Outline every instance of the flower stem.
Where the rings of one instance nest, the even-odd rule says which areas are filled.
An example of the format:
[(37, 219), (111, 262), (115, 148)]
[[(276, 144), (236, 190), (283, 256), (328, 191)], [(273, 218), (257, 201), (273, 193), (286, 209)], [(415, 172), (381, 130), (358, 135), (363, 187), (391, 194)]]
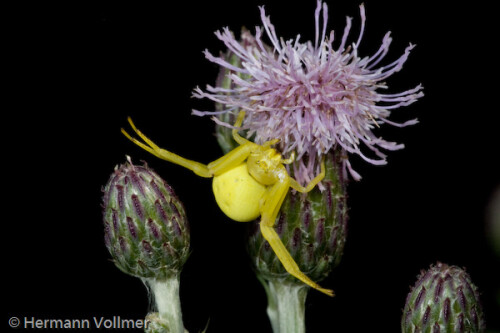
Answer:
[(267, 313), (271, 323), (274, 333), (305, 333), (305, 301), (309, 287), (305, 285), (294, 284), (279, 280), (266, 280), (259, 278), (265, 288), (268, 298), (268, 304)]
[(172, 333), (185, 333), (182, 317), (179, 294), (179, 276), (174, 275), (161, 280), (152, 278), (144, 279), (145, 284), (146, 283), (154, 297), (154, 303), (160, 320), (162, 324), (166, 328), (165, 332)]

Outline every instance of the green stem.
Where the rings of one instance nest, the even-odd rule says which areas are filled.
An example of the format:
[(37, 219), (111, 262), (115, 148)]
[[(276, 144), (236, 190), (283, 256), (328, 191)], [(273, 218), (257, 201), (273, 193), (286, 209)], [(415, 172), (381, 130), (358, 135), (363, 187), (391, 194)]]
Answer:
[(179, 277), (175, 275), (162, 280), (154, 279), (145, 279), (146, 284), (148, 285), (154, 298), (156, 310), (159, 316), (159, 320), (162, 322), (162, 326), (165, 325), (167, 329), (166, 332), (171, 333), (185, 333), (182, 316), (179, 293)]
[(274, 333), (305, 333), (305, 302), (309, 286), (289, 283), (278, 280), (271, 280), (265, 281), (261, 277), (259, 280), (263, 283), (268, 297), (268, 304), (267, 313), (271, 323)]

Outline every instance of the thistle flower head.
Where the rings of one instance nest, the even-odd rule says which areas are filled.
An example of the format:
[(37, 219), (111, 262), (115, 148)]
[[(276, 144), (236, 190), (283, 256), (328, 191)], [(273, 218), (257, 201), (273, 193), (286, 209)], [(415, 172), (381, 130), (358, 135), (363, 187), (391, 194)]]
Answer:
[(105, 243), (117, 267), (125, 273), (142, 278), (164, 279), (178, 274), (187, 258), (189, 253), (190, 236), (188, 223), (183, 206), (170, 186), (157, 174), (146, 165), (142, 166), (132, 164), (129, 157), (127, 163), (116, 167), (104, 189), (103, 204), (103, 214), (105, 237)]
[(473, 284), (469, 275), (462, 269), (456, 266), (449, 266), (439, 262), (432, 266), (426, 271), (422, 271), (407, 297), (400, 328), (403, 333), (412, 332), (484, 332), (485, 326), (484, 317), (477, 287)]
[[(195, 115), (214, 115), (224, 113), (236, 113), (245, 109), (246, 115), (242, 129), (246, 129), (248, 137), (255, 136), (255, 141), (260, 144), (271, 139), (280, 139), (280, 150), (285, 155), (296, 151), (297, 161), (294, 165), (296, 179), (304, 185), (319, 172), (320, 156), (325, 154), (333, 148), (341, 148), (341, 151), (358, 155), (371, 164), (381, 165), (386, 163), (386, 155), (379, 149), (394, 150), (401, 149), (404, 145), (387, 141), (375, 134), (374, 130), (385, 123), (401, 127), (417, 123), (414, 119), (400, 124), (388, 119), (393, 109), (410, 104), (423, 95), (421, 86), (399, 93), (383, 93), (379, 91), (387, 88), (384, 80), (401, 69), (414, 45), (409, 45), (398, 59), (383, 66), (378, 66), (386, 55), (392, 40), (389, 32), (384, 36), (381, 47), (371, 56), (362, 58), (358, 54), (358, 48), (362, 39), (366, 21), (364, 6), (360, 5), (361, 23), (360, 33), (355, 43), (347, 43), (352, 22), (349, 17), (337, 48), (333, 44), (338, 41), (333, 31), (327, 34), (328, 7), (319, 0), (315, 13), (315, 41), (300, 42), (300, 36), (287, 41), (278, 37), (275, 29), (262, 6), (260, 10), (263, 27), (256, 27), (255, 36), (244, 30), (239, 42), (227, 27), (215, 34), (225, 44), (229, 51), (241, 60), (236, 67), (223, 57), (215, 57), (209, 51), (205, 51), (205, 58), (232, 72), (228, 77), (232, 82), (231, 88), (207, 86), (206, 91), (196, 87), (193, 96), (199, 98), (207, 98), (223, 105), (222, 110), (214, 112), (193, 110)], [(344, 157), (344, 168), (349, 170), (354, 179), (360, 179), (359, 174), (352, 169), (349, 160)], [(214, 117), (215, 121), (224, 126), (231, 127), (233, 125)], [(263, 42), (264, 34), (269, 40), (269, 46)], [(373, 156), (365, 154), (367, 148)]]

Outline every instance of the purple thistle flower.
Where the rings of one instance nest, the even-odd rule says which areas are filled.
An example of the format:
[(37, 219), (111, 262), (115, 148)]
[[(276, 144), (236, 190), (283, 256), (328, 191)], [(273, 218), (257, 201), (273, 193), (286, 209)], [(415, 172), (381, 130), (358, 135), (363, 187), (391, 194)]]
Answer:
[[(376, 67), (387, 54), (392, 39), (389, 32), (384, 36), (381, 47), (372, 56), (361, 58), (358, 54), (358, 47), (362, 39), (366, 20), (364, 6), (360, 5), (361, 25), (360, 33), (356, 42), (348, 45), (347, 41), (351, 25), (351, 18), (347, 17), (347, 22), (338, 48), (334, 50), (334, 32), (326, 34), (328, 14), (327, 5), (318, 0), (315, 12), (315, 42), (299, 42), (300, 35), (288, 41), (278, 38), (274, 27), (265, 13), (264, 7), (259, 7), (264, 28), (256, 27), (255, 37), (247, 31), (242, 31), (241, 42), (237, 40), (228, 28), (216, 32), (216, 36), (225, 44), (229, 51), (239, 58), (241, 66), (232, 65), (222, 57), (215, 57), (206, 49), (204, 53), (207, 59), (230, 71), (231, 88), (214, 87), (207, 85), (206, 92), (197, 87), (192, 94), (196, 98), (207, 98), (223, 105), (223, 111), (213, 112), (193, 110), (193, 114), (202, 116), (231, 112), (236, 114), (241, 110), (247, 111), (242, 129), (247, 131), (247, 137), (255, 136), (255, 141), (260, 144), (271, 139), (280, 139), (279, 149), (285, 156), (295, 151), (297, 155), (294, 172), (295, 178), (304, 186), (318, 173), (321, 156), (333, 149), (340, 149), (344, 155), (344, 166), (357, 181), (361, 176), (353, 170), (346, 153), (356, 154), (373, 165), (386, 165), (386, 155), (379, 149), (394, 150), (402, 149), (405, 145), (387, 141), (372, 132), (384, 123), (400, 127), (416, 124), (416, 119), (401, 123), (388, 120), (392, 110), (412, 103), (423, 96), (421, 84), (404, 92), (388, 94), (377, 91), (388, 88), (384, 80), (401, 69), (414, 45), (410, 44), (398, 59), (385, 66)], [(262, 40), (264, 30), (273, 47), (267, 46)], [(215, 117), (218, 124), (231, 128), (233, 124), (226, 123)], [(367, 147), (374, 156), (366, 156), (361, 147)], [(320, 32), (320, 17), (322, 13), (322, 28)]]

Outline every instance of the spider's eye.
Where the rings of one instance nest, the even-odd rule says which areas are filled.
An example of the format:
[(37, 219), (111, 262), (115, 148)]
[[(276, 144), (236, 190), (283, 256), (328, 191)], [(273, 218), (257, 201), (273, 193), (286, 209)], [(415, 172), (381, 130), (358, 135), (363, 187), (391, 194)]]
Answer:
[(247, 160), (248, 172), (260, 183), (266, 186), (273, 184), (277, 181), (277, 176), (275, 172), (279, 170), (278, 165), (276, 162), (269, 158), (265, 152), (261, 154), (254, 154), (249, 156)]

